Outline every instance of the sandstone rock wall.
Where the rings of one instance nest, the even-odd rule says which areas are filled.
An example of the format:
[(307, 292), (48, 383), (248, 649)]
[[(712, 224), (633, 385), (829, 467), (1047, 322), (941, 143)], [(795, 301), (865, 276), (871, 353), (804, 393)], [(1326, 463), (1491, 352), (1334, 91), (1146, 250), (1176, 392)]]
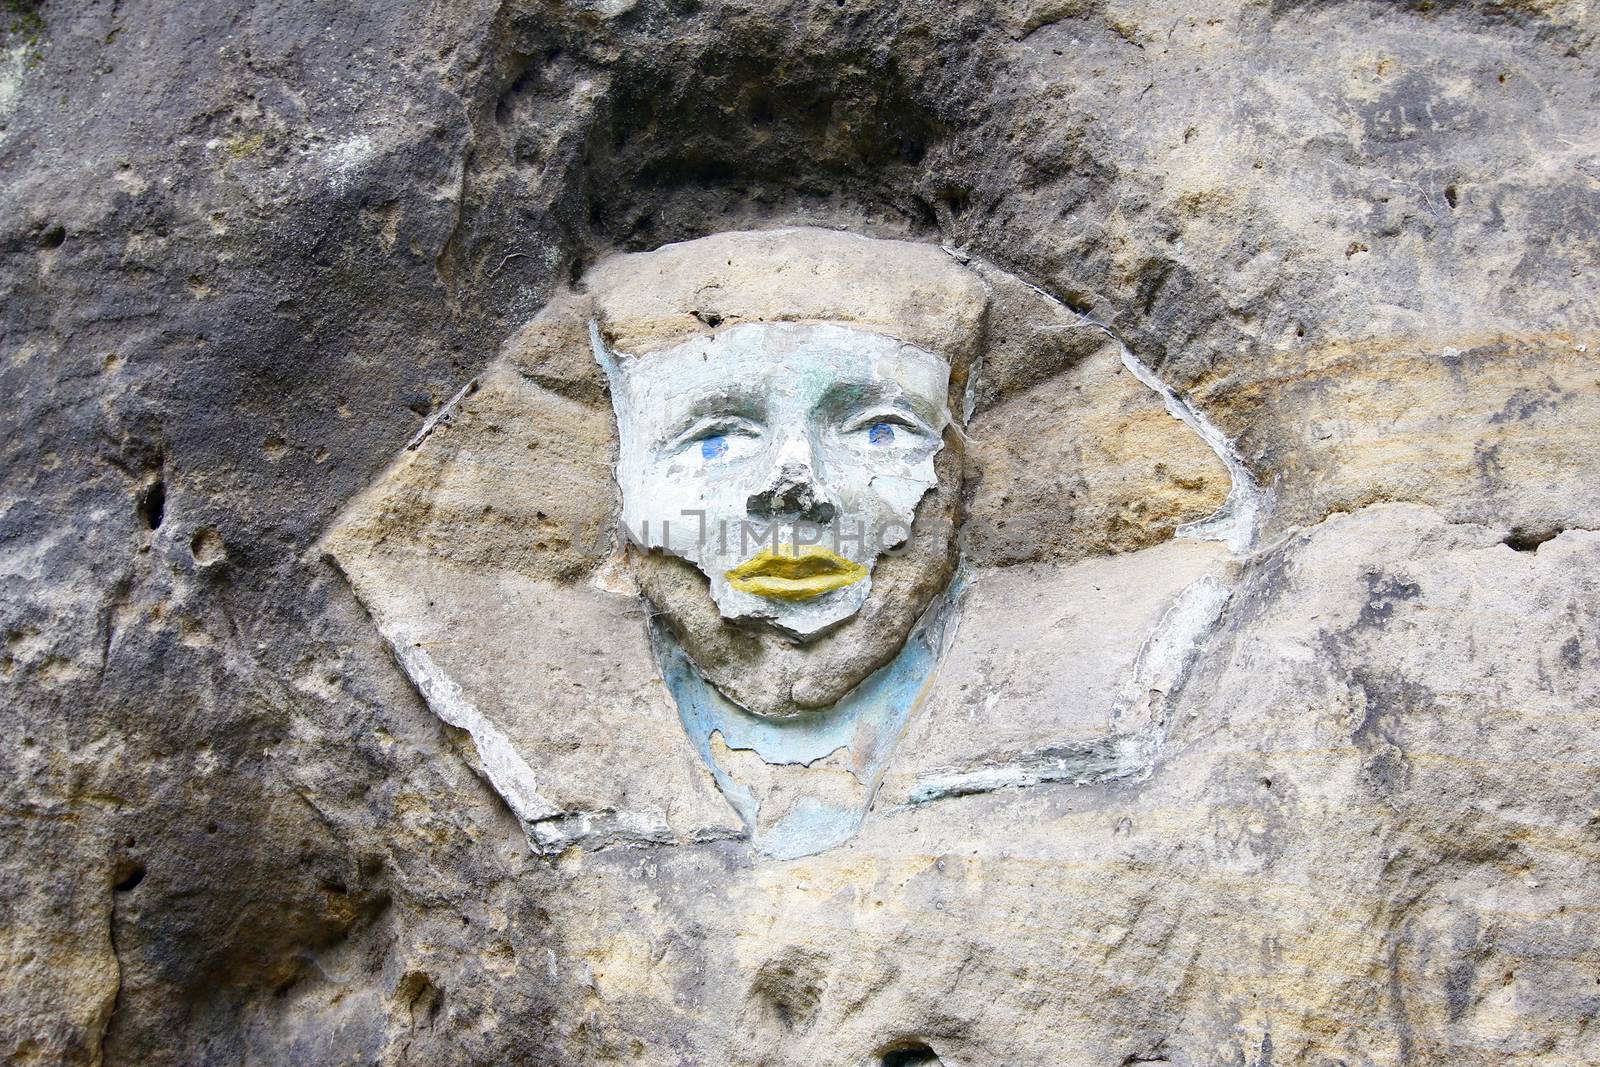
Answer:
[[(1600, 99), (1594, 7), (1582, 0), (1505, 3), (775, 2), (108, 3), (14, 0), (0, 7), (0, 694), (0, 1057), (22, 1064), (905, 1064), (1567, 1064), (1600, 1062), (1597, 785), (1600, 513)], [(853, 844), (779, 864), (730, 834), (659, 846), (600, 836), (542, 855), (481, 772), (481, 751), (427, 708), (321, 544), (334, 520), (557, 292), (601, 256), (725, 230), (799, 223), (940, 242), (1016, 273), (1101, 323), (1227, 436), (1274, 505), (1217, 627), (1164, 699), (1165, 743), (1148, 774), (1114, 780), (1041, 782), (923, 800), (908, 777)], [(1113, 360), (1038, 336), (1021, 336), (981, 411), (1008, 434), (973, 449), (989, 480), (973, 514), (1022, 500), (1038, 534), (974, 539), (972, 551), (1025, 587), (1028, 567), (1072, 561), (1133, 586), (1191, 546), (1163, 543), (1187, 509), (1221, 495), (1210, 456), (1151, 452), (1166, 417)], [(584, 351), (526, 358), (548, 415), (526, 426), (529, 479), (594, 449), (604, 402)], [(529, 578), (569, 580), (592, 562), (535, 514), (505, 514)], [(1010, 652), (1003, 633), (962, 661), (974, 688), (945, 710), (1051, 706), (1050, 692), (983, 691), (986, 664)], [(434, 520), (442, 559), (474, 567), (471, 500)], [(1160, 464), (1168, 487), (1140, 513), (1121, 487)], [(1094, 602), (1056, 601), (1015, 629), (1086, 615)], [(620, 739), (618, 775), (654, 773), (634, 738)], [(1117, 398), (1085, 422), (1072, 381)], [(555, 680), (582, 706), (588, 661)], [(1071, 515), (1114, 533), (1085, 544)]]

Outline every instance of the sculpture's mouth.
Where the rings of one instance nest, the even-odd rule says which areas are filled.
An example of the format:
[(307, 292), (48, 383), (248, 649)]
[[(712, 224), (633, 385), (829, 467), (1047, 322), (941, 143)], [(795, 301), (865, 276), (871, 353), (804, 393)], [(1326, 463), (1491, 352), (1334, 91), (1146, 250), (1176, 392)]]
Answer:
[(734, 589), (770, 599), (804, 601), (858, 582), (867, 576), (867, 568), (819, 545), (798, 546), (782, 545), (775, 551), (769, 546), (750, 559), (727, 571), (726, 576)]

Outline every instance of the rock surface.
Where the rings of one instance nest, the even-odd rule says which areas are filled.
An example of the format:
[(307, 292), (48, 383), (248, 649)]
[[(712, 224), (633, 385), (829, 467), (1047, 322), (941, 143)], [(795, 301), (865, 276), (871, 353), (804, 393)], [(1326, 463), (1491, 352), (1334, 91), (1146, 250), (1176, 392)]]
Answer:
[[(947, 1063), (1560, 1064), (1600, 1062), (1600, 773), (1600, 534), (1599, 92), (1593, 7), (1580, 2), (1296, 3), (744, 3), (12, 3), (0, 8), (0, 596), (5, 744), (0, 746), (0, 1059), (25, 1064)], [(574, 619), (561, 645), (496, 653), (546, 664), (548, 746), (527, 757), (535, 776), (559, 777), (618, 662), (645, 655), (642, 621), (593, 591), (616, 615), (468, 584), (489, 562), (530, 589), (589, 590), (610, 518), (543, 484), (607, 485), (607, 404), (583, 346), (515, 338), (550, 299), (601, 257), (716, 232), (801, 223), (941, 243), (1028, 280), (1101, 323), (1223, 433), (1274, 504), (1252, 548), (1220, 563), (1171, 533), (1227, 493), (1226, 470), (1192, 444), (1095, 331), (1025, 330), (997, 345), (976, 403), (969, 553), (997, 573), (965, 623), (1040, 601), (1012, 624), (967, 625), (946, 701), (918, 724), (860, 837), (823, 855), (779, 863), (756, 855), (692, 763), (660, 755), (679, 727), (669, 712), (605, 739), (620, 781), (684, 809), (704, 832), (681, 838), (619, 819), (612, 799), (562, 798), (546, 850), (488, 773), (493, 753), (435, 715), (322, 545), (338, 517), (404, 460), (433, 480), (370, 529), (432, 539), (415, 595), (446, 574), (456, 603)], [(1161, 613), (1130, 590), (1216, 566), (1233, 588), (1214, 630), (1139, 714), (1164, 723), (1158, 755), (1132, 775), (1043, 774), (1053, 756), (1012, 743), (1004, 761), (959, 766), (971, 735), (1001, 748), (1048, 712), (1065, 742), (1098, 736), (1137, 667), (1072, 638), (1032, 691), (993, 685), (993, 666), (1046, 624), (1128, 630)], [(500, 424), (520, 466), (463, 448), (471, 423)], [(1008, 768), (996, 787), (951, 788), (951, 776)]]

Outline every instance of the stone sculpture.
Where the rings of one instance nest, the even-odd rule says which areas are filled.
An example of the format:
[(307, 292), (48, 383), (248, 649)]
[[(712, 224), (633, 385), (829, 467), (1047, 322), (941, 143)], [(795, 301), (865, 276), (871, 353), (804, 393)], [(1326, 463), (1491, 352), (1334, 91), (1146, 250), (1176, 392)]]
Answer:
[[(830, 231), (792, 231), (778, 252), (750, 253), (737, 238), (710, 238), (657, 253), (653, 267), (617, 283), (601, 277), (590, 343), (607, 375), (618, 424), (621, 515), (640, 588), (660, 614), (654, 633), (658, 657), (687, 729), (723, 791), (770, 851), (813, 851), (853, 833), (877, 785), (886, 759), (932, 672), (956, 557), (954, 520), (960, 494), (959, 430), (952, 415), (952, 362), (964, 368), (974, 348), (987, 295), (974, 277), (932, 246), (864, 239)], [(732, 750), (753, 751), (763, 762), (760, 785), (733, 769)], [(838, 752), (849, 754), (849, 773), (803, 769)], [(772, 782), (772, 768), (795, 768)]]
[[(937, 246), (811, 228), (727, 233), (604, 261), (553, 302), (368, 498), (356, 503), (329, 542), (415, 682), (445, 720), (472, 732), (484, 772), (542, 845), (746, 833), (766, 855), (803, 856), (849, 840), (869, 813), (1033, 781), (1119, 778), (1148, 772), (1165, 729), (1160, 696), (1180, 681), (1194, 647), (1226, 600), (1228, 551), (1194, 548), (1141, 567), (1135, 590), (1111, 576), (1102, 617), (1070, 620), (1094, 652), (1062, 657), (1074, 631), (1058, 619), (1049, 642), (1025, 639), (1032, 623), (1106, 594), (1054, 565), (1024, 576), (1005, 560), (1071, 550), (1055, 526), (1074, 513), (1062, 494), (1026, 492), (1005, 451), (1035, 446), (988, 434), (983, 413), (1053, 359), (1052, 374), (1095, 376), (1082, 410), (1027, 435), (1076, 449), (1112, 397), (1179, 418), (1153, 447), (1166, 463), (1210, 462), (1207, 488), (1234, 474), (1225, 507), (1190, 532), (1238, 543), (1250, 533), (1259, 499), (1226, 442), (1100, 329), (1015, 277)], [(1120, 486), (1130, 513), (1151, 512), (1159, 486)], [(505, 440), (506, 425), (558, 431), (518, 449)], [(565, 688), (555, 683), (600, 649), (606, 660)], [(1011, 644), (1004, 678), (988, 662), (998, 646)], [(437, 567), (458, 562), (450, 584), (430, 580)], [(974, 640), (953, 641), (958, 622)]]

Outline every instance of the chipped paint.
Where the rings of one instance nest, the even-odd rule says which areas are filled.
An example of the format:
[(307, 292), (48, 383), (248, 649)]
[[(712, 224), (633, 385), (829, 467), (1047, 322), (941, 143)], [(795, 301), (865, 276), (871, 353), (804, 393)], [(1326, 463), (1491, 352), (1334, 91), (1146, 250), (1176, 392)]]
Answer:
[[(1260, 486), (1232, 440), (1193, 405), (1133, 354), (1130, 348), (1111, 328), (1086, 314), (1074, 310), (1048, 290), (1018, 277), (1017, 281), (1076, 319), (1075, 326), (1099, 330), (1118, 345), (1122, 363), (1137, 380), (1158, 395), (1169, 413), (1192, 429), (1227, 468), (1231, 482), (1229, 494), (1217, 511), (1206, 518), (1179, 526), (1175, 536), (1223, 542), (1235, 555), (1253, 548), (1271, 510), (1271, 493)], [(978, 256), (950, 246), (941, 246), (946, 254), (965, 266)], [(992, 270), (1009, 274), (986, 260), (982, 260)], [(973, 402), (969, 385), (968, 410)]]
[(389, 620), (379, 628), (399, 665), (436, 715), (447, 724), (467, 732), (473, 739), (483, 777), (506, 802), (531, 839), (535, 838), (535, 825), (564, 813), (539, 794), (535, 772), (515, 749), (508, 737), (465, 698), (460, 686), (439, 668), (407, 627)]
[(1024, 788), (1049, 783), (1084, 785), (1142, 777), (1153, 766), (1154, 758), (1150, 737), (1125, 734), (1063, 744), (1024, 755), (1014, 762), (970, 771), (934, 774), (919, 777), (908, 797), (909, 805), (1012, 788)]
[(1169, 413), (1190, 427), (1213, 451), (1229, 472), (1231, 483), (1229, 494), (1218, 511), (1206, 518), (1178, 526), (1176, 536), (1202, 540), (1220, 540), (1233, 553), (1242, 553), (1253, 547), (1270, 510), (1271, 495), (1259, 486), (1233, 443), (1202, 413), (1157, 376), (1148, 366), (1136, 358), (1126, 344), (1106, 330), (1119, 345), (1122, 362), (1134, 377), (1161, 397)]
[(1232, 591), (1210, 575), (1191, 583), (1177, 596), (1142, 645), (1133, 669), (1111, 714), (1109, 734), (1085, 741), (1065, 742), (1025, 754), (1012, 762), (967, 770), (944, 771), (918, 777), (907, 798), (910, 805), (1010, 788), (1024, 788), (1046, 783), (1092, 784), (1145, 778), (1154, 767), (1166, 742), (1169, 725), (1165, 712), (1167, 698), (1183, 684), (1204, 643), (1219, 622)]

